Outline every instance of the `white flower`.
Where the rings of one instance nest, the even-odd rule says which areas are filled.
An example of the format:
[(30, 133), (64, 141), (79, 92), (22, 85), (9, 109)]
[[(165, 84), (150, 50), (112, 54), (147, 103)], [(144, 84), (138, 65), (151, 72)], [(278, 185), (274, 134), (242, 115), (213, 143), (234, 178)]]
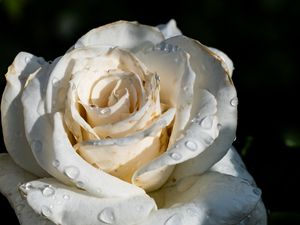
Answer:
[[(9, 198), (22, 224), (37, 224), (50, 223), (72, 225), (119, 224), (123, 225), (144, 224), (166, 225), (193, 224), (265, 224), (266, 220), (264, 206), (260, 199), (261, 193), (248, 173), (237, 153), (231, 145), (235, 136), (237, 113), (237, 97), (231, 78), (233, 67), (231, 60), (223, 53), (182, 35), (172, 19), (168, 24), (151, 27), (132, 22), (121, 21), (94, 29), (79, 39), (67, 53), (50, 63), (28, 53), (20, 52), (6, 74), (7, 83), (1, 103), (3, 134), (8, 154), (0, 154), (0, 191)], [(17, 187), (25, 198), (19, 196)], [(38, 213), (46, 217), (42, 220)]]

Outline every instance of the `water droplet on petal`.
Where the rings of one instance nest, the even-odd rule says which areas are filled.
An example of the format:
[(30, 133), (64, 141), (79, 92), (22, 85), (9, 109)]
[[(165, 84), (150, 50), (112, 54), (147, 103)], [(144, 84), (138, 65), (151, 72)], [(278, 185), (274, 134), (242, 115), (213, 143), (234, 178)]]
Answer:
[(57, 78), (53, 78), (52, 81), (52, 85), (55, 86), (58, 84), (58, 79)]
[(101, 188), (97, 188), (96, 191), (99, 195), (100, 194), (102, 193), (102, 189)]
[(42, 191), (42, 193), (45, 197), (49, 197), (54, 195), (55, 194), (55, 190), (50, 186), (45, 187)]
[(41, 152), (42, 150), (42, 145), (41, 141), (37, 140), (33, 140), (31, 143), (31, 147), (33, 151), (37, 152)]
[(69, 200), (70, 198), (70, 196), (65, 194), (64, 196), (63, 194), (63, 199), (65, 200)]
[(52, 211), (46, 206), (42, 206), (41, 211), (41, 215), (47, 217), (49, 217), (52, 213)]
[(106, 208), (102, 210), (98, 215), (98, 220), (101, 222), (103, 222), (107, 224), (113, 224), (115, 221), (115, 217), (114, 212), (112, 208)]
[(198, 147), (196, 143), (193, 141), (187, 141), (186, 140), (185, 145), (189, 150), (193, 151), (197, 150), (197, 146)]
[(24, 185), (25, 189), (25, 190), (29, 190), (33, 188), (33, 187), (31, 183), (27, 183)]
[(25, 206), (24, 204), (20, 204), (16, 206), (16, 211), (19, 212), (23, 210)]
[(136, 209), (139, 213), (140, 212), (143, 210), (143, 206), (142, 205), (138, 205), (137, 207), (136, 205)]
[(222, 128), (222, 124), (218, 123), (217, 126), (218, 129), (220, 130)]
[(164, 225), (180, 225), (181, 223), (181, 216), (180, 218), (179, 214), (174, 214), (165, 221)]
[(196, 210), (197, 209), (192, 208), (188, 208), (187, 210), (187, 214), (188, 214), (193, 217), (198, 216), (198, 214)]
[(79, 175), (79, 169), (77, 167), (71, 166), (69, 166), (65, 168), (64, 171), (65, 175), (71, 179), (76, 179)]
[(82, 181), (78, 181), (77, 183), (76, 181), (76, 186), (81, 189), (85, 188), (84, 187), (84, 183)]
[(31, 58), (29, 57), (25, 57), (25, 63), (26, 63), (30, 62)]
[(170, 152), (170, 157), (175, 160), (180, 160), (182, 157), (179, 153), (173, 152), (171, 154)]
[(231, 106), (236, 107), (238, 104), (238, 99), (239, 98), (236, 97), (232, 98), (230, 102)]
[(100, 110), (100, 114), (105, 115), (110, 113), (111, 112), (110, 108), (104, 108)]
[(61, 165), (60, 164), (59, 160), (53, 160), (52, 164), (53, 166), (53, 167), (57, 168)]
[(253, 193), (257, 195), (261, 195), (261, 190), (258, 188), (254, 188), (253, 191)]
[(207, 129), (213, 128), (212, 127), (213, 123), (213, 119), (212, 116), (207, 116), (205, 117), (201, 120), (199, 124), (202, 128)]

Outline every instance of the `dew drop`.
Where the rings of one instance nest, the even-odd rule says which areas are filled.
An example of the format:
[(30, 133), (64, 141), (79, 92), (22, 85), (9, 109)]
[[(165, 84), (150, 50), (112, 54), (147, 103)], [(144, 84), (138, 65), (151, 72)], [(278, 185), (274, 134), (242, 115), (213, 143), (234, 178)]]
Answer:
[(258, 188), (254, 188), (253, 191), (254, 194), (257, 195), (261, 195), (261, 190)]
[(84, 183), (82, 181), (78, 181), (76, 184), (77, 187), (81, 189), (85, 188), (84, 187)]
[(102, 193), (102, 189), (101, 188), (97, 188), (96, 191), (99, 195), (100, 194)]
[(70, 198), (70, 196), (65, 194), (64, 196), (63, 194), (63, 199), (65, 200), (69, 200)]
[(42, 150), (42, 145), (41, 141), (37, 140), (33, 140), (31, 143), (31, 147), (33, 151), (37, 152), (41, 152)]
[(173, 152), (171, 154), (170, 152), (170, 157), (175, 160), (180, 160), (182, 157), (179, 153)]
[(181, 223), (181, 216), (180, 218), (179, 214), (174, 214), (165, 221), (164, 225), (180, 225)]
[(143, 206), (142, 205), (138, 205), (137, 207), (136, 205), (136, 209), (139, 213), (140, 212), (143, 210)]
[(230, 102), (231, 106), (236, 107), (238, 104), (238, 99), (239, 98), (235, 97), (231, 99)]
[(115, 221), (115, 217), (114, 212), (112, 208), (106, 208), (102, 210), (98, 215), (98, 220), (101, 222), (103, 222), (107, 224), (113, 224)]
[(52, 211), (46, 206), (42, 206), (41, 211), (41, 215), (47, 217), (49, 217), (52, 213)]
[(59, 160), (53, 160), (52, 164), (53, 166), (53, 167), (57, 168), (61, 165), (60, 164)]
[(52, 85), (54, 86), (58, 85), (58, 79), (57, 78), (53, 78), (52, 81)]
[(211, 129), (213, 124), (213, 121), (212, 116), (207, 116), (205, 117), (201, 120), (199, 124), (202, 128), (207, 129)]
[(71, 166), (69, 166), (65, 168), (64, 171), (65, 175), (71, 179), (76, 179), (79, 175), (79, 169), (77, 167)]
[(42, 191), (42, 193), (45, 197), (49, 197), (54, 195), (55, 194), (55, 190), (50, 186), (45, 187)]
[(187, 141), (186, 140), (185, 145), (189, 150), (193, 151), (197, 150), (197, 146), (198, 147), (196, 143), (192, 141)]
[(187, 210), (187, 214), (188, 214), (193, 217), (198, 216), (198, 215), (197, 211), (193, 208), (188, 208)]
[(19, 212), (23, 210), (25, 206), (24, 204), (20, 204), (16, 206), (16, 211)]
[(164, 51), (166, 46), (166, 43), (164, 42), (162, 42), (159, 47), (161, 51)]
[(220, 130), (222, 128), (222, 124), (218, 123), (217, 126), (218, 129)]
[(31, 58), (29, 57), (25, 57), (25, 63), (26, 63), (30, 62)]
[(25, 190), (29, 190), (33, 188), (33, 187), (31, 183), (27, 183), (24, 185), (25, 189)]
[(109, 114), (111, 110), (109, 109), (111, 108), (104, 108), (100, 110), (100, 114), (104, 115)]

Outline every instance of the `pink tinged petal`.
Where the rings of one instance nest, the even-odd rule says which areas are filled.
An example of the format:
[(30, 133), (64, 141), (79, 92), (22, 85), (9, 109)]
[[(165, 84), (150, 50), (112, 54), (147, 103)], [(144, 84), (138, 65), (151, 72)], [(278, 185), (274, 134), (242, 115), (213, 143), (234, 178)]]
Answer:
[(156, 209), (155, 201), (145, 194), (115, 198), (113, 197), (97, 198), (84, 191), (64, 185), (51, 178), (48, 178), (30, 182), (30, 187), (26, 189), (27, 184), (21, 185), (21, 190), (25, 193), (28, 204), (33, 208), (35, 212), (47, 218), (56, 224), (73, 225), (83, 225), (108, 224), (123, 225), (138, 224), (147, 218), (151, 211)]
[(154, 224), (161, 225), (176, 224), (205, 225), (219, 225), (236, 224), (249, 215), (259, 202), (261, 195), (261, 191), (257, 188), (253, 186), (241, 179), (227, 175), (211, 172), (199, 176), (185, 177), (172, 186), (163, 188), (156, 193), (156, 197), (163, 198), (164, 203), (159, 210), (152, 213), (149, 217), (142, 225)]
[(128, 49), (132, 51), (145, 45), (154, 44), (161, 42), (164, 38), (161, 32), (156, 28), (149, 26), (139, 24), (136, 22), (120, 21), (96, 28), (90, 31), (78, 40), (75, 45), (75, 48), (90, 46), (118, 46), (121, 48)]
[[(21, 195), (18, 189), (20, 184), (31, 181), (37, 179), (37, 177), (26, 171), (22, 169), (14, 163), (11, 157), (8, 154), (2, 153), (0, 155), (0, 191), (4, 196), (8, 198), (8, 200), (12, 207), (14, 209), (19, 221), (23, 225), (41, 224), (48, 225), (53, 225), (53, 223), (45, 218), (43, 218), (36, 214), (28, 204), (26, 200)], [(30, 187), (29, 183), (26, 187)]]
[(43, 73), (43, 76), (47, 76), (47, 71), (48, 65), (43, 59), (21, 51), (16, 57), (12, 65), (10, 66), (6, 75), (7, 83), (3, 95), (2, 94), (1, 111), (2, 126), (5, 145), (7, 150), (17, 164), (24, 169), (38, 176), (46, 176), (47, 174), (36, 162), (31, 151), (31, 149), (26, 139), (25, 135), (24, 126), (23, 107), (21, 103), (21, 97), (25, 87), (28, 78), (33, 76), (37, 73)]
[(163, 34), (165, 38), (166, 39), (174, 36), (181, 35), (182, 33), (178, 28), (176, 24), (176, 21), (173, 19), (171, 19), (168, 23), (164, 24), (161, 24), (156, 27), (163, 33)]
[[(216, 162), (222, 158), (230, 147), (235, 137), (236, 126), (237, 122), (237, 100), (235, 88), (229, 75), (222, 65), (222, 61), (209, 50), (198, 42), (183, 36), (178, 36), (167, 40), (166, 41), (167, 43), (177, 45), (182, 49), (190, 54), (190, 64), (195, 74), (197, 74), (195, 82), (194, 91), (195, 91), (194, 96), (199, 96), (199, 92), (204, 88), (208, 90), (216, 98), (217, 106), (216, 116), (219, 124), (218, 127), (220, 130), (218, 138), (200, 155), (184, 163), (178, 165), (174, 173), (178, 178), (196, 174), (201, 174), (209, 168)], [(191, 115), (197, 115), (197, 111), (202, 101), (194, 101), (192, 107)]]

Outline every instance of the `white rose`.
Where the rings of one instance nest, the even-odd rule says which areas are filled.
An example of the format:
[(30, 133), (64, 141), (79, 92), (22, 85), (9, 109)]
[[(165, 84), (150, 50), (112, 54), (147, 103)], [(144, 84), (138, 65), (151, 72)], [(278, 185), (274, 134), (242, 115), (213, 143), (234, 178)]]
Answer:
[[(121, 21), (94, 29), (79, 39), (67, 53), (50, 63), (41, 58), (22, 52), (17, 55), (6, 75), (7, 85), (2, 98), (1, 111), (4, 138), (8, 154), (0, 154), (0, 191), (10, 199), (22, 224), (37, 224), (50, 223), (72, 225), (119, 224), (123, 225), (144, 224), (167, 225), (190, 224), (266, 224), (264, 207), (260, 199), (261, 194), (232, 145), (235, 136), (237, 113), (237, 99), (231, 76), (233, 68), (231, 60), (223, 53), (182, 35), (172, 19), (168, 24), (152, 27), (132, 22)], [(17, 191), (18, 186), (25, 199), (21, 198)]]

